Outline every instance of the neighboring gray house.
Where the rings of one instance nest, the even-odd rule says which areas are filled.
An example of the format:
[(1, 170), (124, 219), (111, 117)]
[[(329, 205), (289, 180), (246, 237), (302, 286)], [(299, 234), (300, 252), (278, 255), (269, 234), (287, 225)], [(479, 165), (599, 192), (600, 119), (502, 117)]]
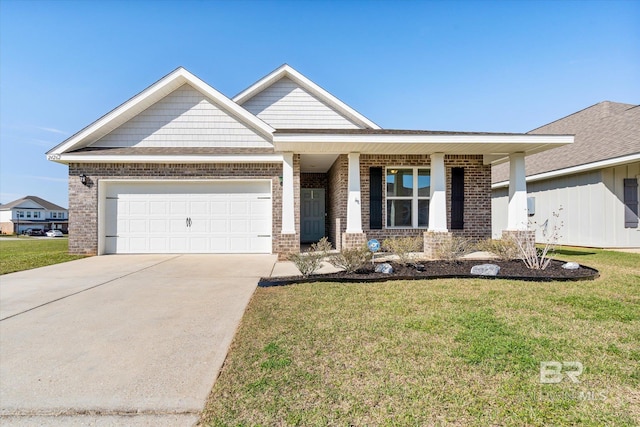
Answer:
[[(559, 243), (567, 245), (610, 248), (640, 247), (640, 232), (638, 216), (640, 165), (640, 106), (604, 101), (529, 132), (531, 135), (554, 134), (575, 134), (574, 144), (528, 156), (526, 160), (527, 189), (529, 200), (529, 220), (540, 225), (553, 226), (554, 220), (552, 213), (562, 207), (559, 220), (564, 222)], [(508, 185), (509, 169), (508, 164), (494, 166), (492, 173), (492, 188), (493, 236), (498, 238), (507, 222)], [(541, 227), (533, 226), (537, 233), (536, 240), (543, 241)]]
[(58, 229), (66, 233), (68, 226), (68, 211), (64, 208), (35, 196), (25, 196), (25, 197), (0, 206), (0, 232), (3, 234), (19, 234), (28, 229), (48, 230), (53, 229)]
[(516, 232), (526, 215), (526, 194), (524, 190), (524, 156), (573, 142), (573, 136), (562, 136), (383, 129), (292, 68), (285, 64), (230, 99), (183, 68), (179, 68), (46, 153), (49, 159), (69, 166), (70, 252), (90, 254), (129, 253), (276, 253), (283, 257), (300, 249), (300, 243), (328, 237), (337, 248), (358, 245), (369, 239), (396, 236), (424, 236), (425, 250), (433, 247), (433, 243), (456, 234), (477, 239), (491, 236), (491, 199), (490, 176), (492, 163), (512, 159), (514, 188), (510, 223)]

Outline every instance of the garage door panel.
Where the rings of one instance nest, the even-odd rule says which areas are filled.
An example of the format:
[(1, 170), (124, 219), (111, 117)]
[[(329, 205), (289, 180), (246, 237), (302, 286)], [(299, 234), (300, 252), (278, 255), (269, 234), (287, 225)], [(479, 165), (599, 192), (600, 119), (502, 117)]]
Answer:
[(148, 231), (148, 220), (141, 218), (131, 218), (128, 222), (129, 228), (128, 232), (131, 233), (146, 234)]
[(248, 215), (250, 211), (249, 212), (249, 207), (250, 205), (248, 201), (230, 201), (230, 214), (233, 215)]
[(188, 206), (186, 201), (169, 201), (169, 215), (181, 215), (186, 217), (187, 215), (188, 210)]
[(218, 200), (216, 201), (212, 201), (210, 207), (211, 205), (211, 215), (227, 215), (228, 213), (228, 204), (226, 201), (222, 200)]
[(249, 238), (243, 237), (231, 237), (229, 240), (229, 244), (230, 252), (241, 253), (250, 252), (250, 245)]
[(242, 234), (250, 232), (250, 226), (249, 222), (247, 218), (239, 217), (241, 218), (236, 218), (229, 221), (229, 233), (240, 233)]
[(227, 220), (225, 219), (213, 219), (215, 220), (210, 220), (210, 230), (212, 234), (217, 234), (226, 233), (227, 231)]
[(149, 219), (149, 230), (150, 234), (165, 234), (170, 232), (170, 226), (167, 220), (161, 219)]
[(149, 211), (150, 215), (166, 215), (170, 212), (168, 212), (168, 207), (166, 201), (157, 200), (153, 200), (149, 202)]
[(128, 206), (129, 204), (129, 215), (136, 216), (144, 216), (148, 214), (148, 202), (146, 201), (129, 201)]
[(189, 204), (189, 208), (190, 216), (209, 216), (209, 202), (204, 200), (201, 201), (191, 201)]
[(128, 252), (133, 253), (148, 253), (148, 238), (145, 236), (138, 237), (129, 237), (129, 247)]
[(168, 240), (169, 253), (188, 253), (188, 241), (187, 236), (179, 236), (175, 237), (168, 237), (167, 242)]
[(250, 182), (178, 183), (159, 182), (155, 183), (117, 183), (107, 186), (105, 209), (107, 220), (105, 224), (105, 249), (107, 253), (253, 253), (271, 253), (272, 205), (269, 182), (259, 181)]
[(262, 219), (252, 219), (249, 223), (249, 228), (250, 226), (249, 232), (255, 234), (271, 234), (270, 226), (271, 227), (270, 221)]
[(208, 221), (209, 222), (207, 218), (201, 218), (203, 217), (197, 218), (191, 217), (191, 222), (189, 228), (189, 232), (192, 234), (197, 233), (195, 234), (206, 233), (209, 231)]
[(209, 240), (210, 244), (210, 248), (212, 253), (224, 253), (228, 252), (226, 248), (227, 248), (228, 244), (227, 241), (229, 240), (225, 237), (211, 237)]
[(189, 237), (190, 252), (199, 253), (206, 253), (210, 252), (209, 247), (209, 237)]
[(156, 253), (163, 253), (168, 251), (168, 244), (166, 237), (150, 237), (149, 240), (149, 252)]
[(269, 251), (271, 247), (271, 237), (261, 237), (250, 238), (250, 251), (258, 253)]

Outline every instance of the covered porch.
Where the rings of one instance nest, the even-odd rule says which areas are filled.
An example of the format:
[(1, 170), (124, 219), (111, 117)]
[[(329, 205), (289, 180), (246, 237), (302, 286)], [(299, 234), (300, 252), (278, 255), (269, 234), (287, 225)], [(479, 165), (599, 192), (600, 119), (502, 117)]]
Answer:
[[(525, 156), (572, 142), (573, 136), (534, 135), (375, 130), (279, 130), (274, 135), (275, 150), (283, 153), (282, 199), (282, 237), (308, 243), (327, 236), (337, 250), (361, 244), (370, 238), (412, 235), (425, 235), (425, 250), (456, 233), (474, 238), (489, 237), (491, 232), (491, 211), (490, 169), (492, 164), (510, 161), (509, 207), (507, 232), (522, 232), (528, 229), (525, 162)], [(398, 220), (401, 208), (405, 211), (402, 219)]]

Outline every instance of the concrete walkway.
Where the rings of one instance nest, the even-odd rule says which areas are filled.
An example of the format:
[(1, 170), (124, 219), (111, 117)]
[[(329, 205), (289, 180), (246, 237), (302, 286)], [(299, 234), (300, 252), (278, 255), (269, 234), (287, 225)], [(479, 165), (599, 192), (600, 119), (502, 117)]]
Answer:
[(260, 276), (269, 276), (276, 261), (276, 255), (120, 255), (95, 257), (18, 273), (0, 276), (0, 425), (41, 426), (71, 425), (190, 426), (195, 423), (223, 363), (235, 332)]

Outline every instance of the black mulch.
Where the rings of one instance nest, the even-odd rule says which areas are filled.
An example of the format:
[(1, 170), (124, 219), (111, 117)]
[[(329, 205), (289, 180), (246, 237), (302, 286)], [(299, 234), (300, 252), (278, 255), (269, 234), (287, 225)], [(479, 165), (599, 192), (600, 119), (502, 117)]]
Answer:
[[(532, 281), (567, 281), (592, 280), (599, 277), (599, 272), (593, 268), (580, 265), (579, 269), (571, 270), (561, 268), (565, 261), (553, 260), (545, 270), (538, 270), (528, 269), (521, 260), (504, 261), (500, 260), (481, 261), (477, 260), (459, 260), (455, 261), (422, 261), (415, 265), (404, 265), (394, 262), (390, 262), (393, 268), (393, 274), (376, 273), (372, 264), (354, 273), (350, 274), (343, 272), (312, 275), (306, 278), (299, 276), (261, 278), (257, 286), (264, 287), (277, 286), (300, 283), (325, 282), (379, 282), (391, 280), (410, 280), (448, 278), (471, 278), (510, 279)], [(500, 265), (500, 270), (497, 276), (485, 276), (471, 275), (470, 272), (473, 265), (488, 264)]]

